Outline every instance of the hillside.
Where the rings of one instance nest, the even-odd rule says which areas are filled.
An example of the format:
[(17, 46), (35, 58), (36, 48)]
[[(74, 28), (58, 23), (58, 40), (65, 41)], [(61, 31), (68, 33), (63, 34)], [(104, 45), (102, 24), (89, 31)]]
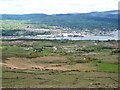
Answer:
[(9, 14), (2, 14), (2, 20), (23, 20), (28, 21), (25, 23), (38, 24), (55, 25), (57, 26), (68, 27), (74, 29), (85, 29), (85, 28), (89, 29), (93, 29), (97, 28), (102, 30), (104, 28), (117, 29), (118, 17), (118, 13), (117, 15), (118, 11), (116, 10), (112, 11), (100, 12), (82, 13), (78, 13), (64, 14), (56, 14), (52, 15), (40, 14), (20, 14), (22, 15), (15, 14), (17, 15)]

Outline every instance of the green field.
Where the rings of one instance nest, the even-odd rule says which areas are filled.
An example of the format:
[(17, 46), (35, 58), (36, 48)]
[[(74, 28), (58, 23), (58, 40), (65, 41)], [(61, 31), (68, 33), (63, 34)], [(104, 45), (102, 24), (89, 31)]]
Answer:
[(48, 71), (19, 71), (13, 70), (15, 71), (3, 71), (4, 75), (3, 73), (3, 87), (14, 87), (21, 88), (19, 87), (23, 88), (25, 87), (29, 88), (27, 87), (34, 88), (34, 87), (41, 88), (39, 87), (44, 88), (56, 88), (54, 87), (59, 88), (57, 87), (62, 88), (77, 88), (82, 87), (80, 88), (92, 87), (96, 87), (96, 88), (100, 87), (104, 88), (105, 87), (117, 87), (118, 79), (115, 73), (111, 73), (89, 72), (90, 73), (86, 72), (78, 72), (74, 71), (68, 72), (53, 72), (55, 73)]
[(0, 20), (0, 22), (2, 26), (1, 28), (0, 26), (0, 30), (25, 30), (23, 29), (27, 27), (27, 24), (25, 24), (25, 21), (21, 21), (13, 20)]
[(119, 68), (118, 70), (118, 64), (108, 63), (99, 63), (98, 66), (98, 71), (107, 72), (118, 72)]
[(25, 30), (23, 29), (27, 28), (27, 26), (34, 28), (41, 28), (50, 29), (54, 27), (43, 24), (41, 24), (37, 23), (39, 24), (31, 23), (26, 23), (30, 20), (0, 20), (1, 26), (3, 27), (0, 27), (0, 30), (9, 30), (7, 31), (11, 30), (9, 31), (14, 30)]
[[(3, 79), (2, 83), (3, 87), (27, 87), (48, 88), (52, 87), (61, 88), (71, 88), (76, 87), (80, 88), (91, 87), (100, 87), (104, 88), (105, 87), (107, 88), (118, 87), (118, 60), (119, 48), (116, 48), (117, 42), (115, 41), (71, 41), (67, 40), (63, 41), (55, 40), (33, 40), (29, 41), (25, 40), (16, 40), (14, 41), (3, 41), (1, 47), (0, 45), (0, 49), (2, 49), (3, 70), (2, 75), (3, 75)], [(54, 53), (52, 47), (57, 47), (57, 49)]]

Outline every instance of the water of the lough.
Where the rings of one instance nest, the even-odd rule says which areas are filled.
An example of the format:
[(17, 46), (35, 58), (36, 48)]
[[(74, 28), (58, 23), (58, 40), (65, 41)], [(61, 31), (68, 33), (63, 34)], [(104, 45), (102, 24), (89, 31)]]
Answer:
[(87, 35), (83, 37), (63, 37), (49, 38), (50, 39), (58, 39), (56, 40), (60, 39), (58, 40), (62, 39), (73, 40), (104, 40), (102, 41), (107, 40), (120, 40), (120, 30), (116, 30), (118, 31), (114, 31), (112, 35), (108, 36), (97, 36), (91, 35)]

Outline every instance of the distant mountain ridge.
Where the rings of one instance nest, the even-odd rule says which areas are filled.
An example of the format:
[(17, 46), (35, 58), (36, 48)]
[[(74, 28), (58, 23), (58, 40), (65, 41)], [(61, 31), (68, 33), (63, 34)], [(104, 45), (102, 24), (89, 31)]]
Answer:
[(118, 27), (118, 14), (120, 11), (120, 10), (113, 10), (111, 11), (98, 12), (84, 13), (78, 13), (62, 14), (55, 14), (51, 15), (43, 14), (25, 14), (19, 15), (15, 14), (17, 15), (9, 14), (1, 14), (2, 16), (2, 20), (26, 20), (28, 24), (29, 23), (36, 23), (36, 24), (40, 23), (50, 25), (55, 25), (65, 27), (69, 27), (74, 29), (78, 28), (81, 29), (85, 28), (90, 29), (100, 28), (98, 29), (106, 28), (117, 29)]

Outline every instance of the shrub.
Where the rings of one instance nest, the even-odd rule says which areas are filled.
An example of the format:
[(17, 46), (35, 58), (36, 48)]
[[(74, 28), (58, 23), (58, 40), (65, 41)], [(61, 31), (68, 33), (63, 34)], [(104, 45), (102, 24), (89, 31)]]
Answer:
[(113, 50), (111, 54), (120, 54), (120, 49), (116, 49), (118, 50)]
[(102, 63), (101, 59), (100, 61), (99, 59), (98, 63)]

